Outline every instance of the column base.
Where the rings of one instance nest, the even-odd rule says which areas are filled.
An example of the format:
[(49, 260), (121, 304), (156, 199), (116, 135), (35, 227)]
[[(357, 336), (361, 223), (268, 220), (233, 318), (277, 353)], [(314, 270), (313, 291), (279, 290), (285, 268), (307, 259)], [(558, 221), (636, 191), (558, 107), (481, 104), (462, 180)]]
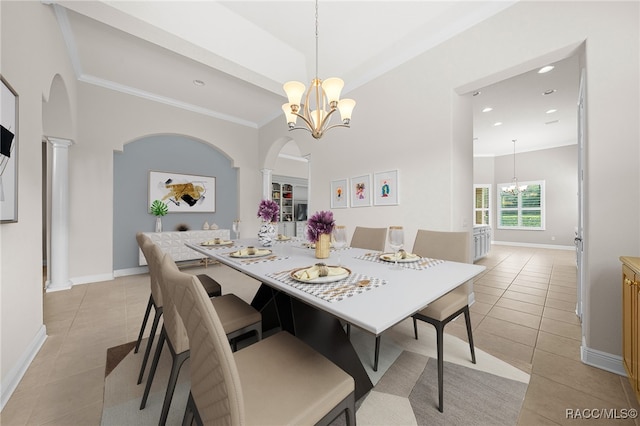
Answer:
[(46, 292), (53, 292), (57, 291), (68, 290), (72, 288), (73, 284), (70, 280), (66, 281), (67, 282), (54, 283), (50, 281), (45, 282)]

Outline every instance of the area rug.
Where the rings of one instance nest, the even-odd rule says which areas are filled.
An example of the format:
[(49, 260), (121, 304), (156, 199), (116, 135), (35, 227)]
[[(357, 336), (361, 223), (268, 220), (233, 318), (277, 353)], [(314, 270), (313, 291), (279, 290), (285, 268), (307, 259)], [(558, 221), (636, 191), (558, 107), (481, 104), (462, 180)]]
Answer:
[[(352, 342), (375, 386), (367, 395), (358, 402), (357, 421), (358, 425), (516, 425), (529, 380), (528, 374), (476, 348), (477, 365), (470, 363), (468, 343), (450, 335), (445, 335), (444, 390), (444, 413), (438, 412), (437, 362), (435, 356), (435, 334), (425, 327), (418, 342), (413, 338), (412, 324), (400, 324), (383, 335), (378, 373), (371, 369), (374, 341), (373, 336), (356, 329), (352, 330)], [(140, 386), (136, 384), (146, 341), (143, 341), (139, 354), (134, 354), (131, 343), (110, 349), (108, 353), (109, 363), (116, 364), (105, 377), (104, 402), (102, 426), (154, 425), (158, 422), (171, 362), (168, 350), (163, 351), (146, 408), (138, 410), (147, 375)], [(189, 361), (183, 365), (172, 403), (167, 425), (180, 425), (189, 391)], [(346, 424), (342, 415), (332, 423), (336, 426)]]

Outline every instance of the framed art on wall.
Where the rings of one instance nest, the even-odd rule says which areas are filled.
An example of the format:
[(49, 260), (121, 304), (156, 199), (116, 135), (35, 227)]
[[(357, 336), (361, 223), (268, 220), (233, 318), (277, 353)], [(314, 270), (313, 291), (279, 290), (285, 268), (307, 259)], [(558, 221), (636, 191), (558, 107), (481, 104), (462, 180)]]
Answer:
[(365, 175), (359, 176), (351, 178), (350, 183), (351, 207), (356, 207), (371, 206), (371, 177), (370, 173)]
[(0, 76), (1, 85), (0, 90), (0, 123), (1, 127), (0, 144), (0, 223), (18, 222), (18, 217), (18, 137), (17, 133), (18, 123), (18, 98), (17, 94), (4, 78)]
[(374, 205), (398, 205), (399, 201), (398, 190), (399, 186), (398, 181), (398, 173), (397, 169), (392, 171), (374, 173), (374, 192), (375, 190), (374, 201)]
[(149, 195), (148, 204), (150, 207), (154, 200), (160, 200), (166, 203), (168, 208), (169, 213), (178, 212), (215, 212), (215, 177), (163, 172), (149, 171)]
[(348, 208), (348, 186), (347, 179), (339, 179), (331, 182), (331, 208)]

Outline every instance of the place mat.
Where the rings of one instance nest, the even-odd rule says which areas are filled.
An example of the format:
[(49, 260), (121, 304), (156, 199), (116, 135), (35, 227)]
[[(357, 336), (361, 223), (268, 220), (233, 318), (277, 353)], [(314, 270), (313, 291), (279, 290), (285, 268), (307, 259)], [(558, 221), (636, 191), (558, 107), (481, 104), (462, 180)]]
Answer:
[[(414, 262), (400, 262), (397, 264), (403, 268), (418, 270), (422, 270), (427, 269), (431, 267), (445, 262), (444, 260), (428, 258), (422, 258), (421, 260)], [(392, 262), (385, 261), (379, 258), (384, 252), (375, 252), (371, 253), (366, 253), (363, 255), (355, 257), (358, 259), (365, 260), (377, 263), (380, 263), (392, 265), (394, 263)]]
[(252, 258), (244, 258), (234, 257), (230, 256), (230, 253), (227, 253), (226, 256), (233, 261), (239, 264), (245, 264), (243, 265), (271, 262), (290, 258), (287, 256), (280, 256), (273, 254), (265, 256)]
[[(374, 289), (383, 285), (387, 284), (388, 281), (358, 273), (353, 273), (348, 277), (338, 281), (327, 283), (317, 284), (300, 282), (290, 277), (291, 270), (266, 274), (268, 276), (326, 301), (331, 302), (339, 301)], [(360, 281), (365, 279), (371, 282), (366, 286), (362, 287), (355, 285)]]
[(200, 243), (195, 243), (194, 245), (198, 246), (199, 248), (203, 248), (209, 250), (232, 249), (230, 248), (237, 247), (235, 243), (224, 245), (203, 245)]

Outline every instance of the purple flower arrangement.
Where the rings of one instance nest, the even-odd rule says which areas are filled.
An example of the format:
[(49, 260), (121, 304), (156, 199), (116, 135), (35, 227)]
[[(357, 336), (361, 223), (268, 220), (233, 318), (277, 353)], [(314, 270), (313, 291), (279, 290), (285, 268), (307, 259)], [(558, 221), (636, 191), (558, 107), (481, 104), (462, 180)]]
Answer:
[(308, 219), (307, 238), (310, 242), (318, 242), (320, 234), (331, 234), (334, 226), (335, 222), (332, 211), (321, 211), (315, 213)]
[(275, 201), (269, 200), (262, 200), (259, 205), (259, 208), (257, 214), (258, 217), (267, 222), (278, 222), (279, 206)]

